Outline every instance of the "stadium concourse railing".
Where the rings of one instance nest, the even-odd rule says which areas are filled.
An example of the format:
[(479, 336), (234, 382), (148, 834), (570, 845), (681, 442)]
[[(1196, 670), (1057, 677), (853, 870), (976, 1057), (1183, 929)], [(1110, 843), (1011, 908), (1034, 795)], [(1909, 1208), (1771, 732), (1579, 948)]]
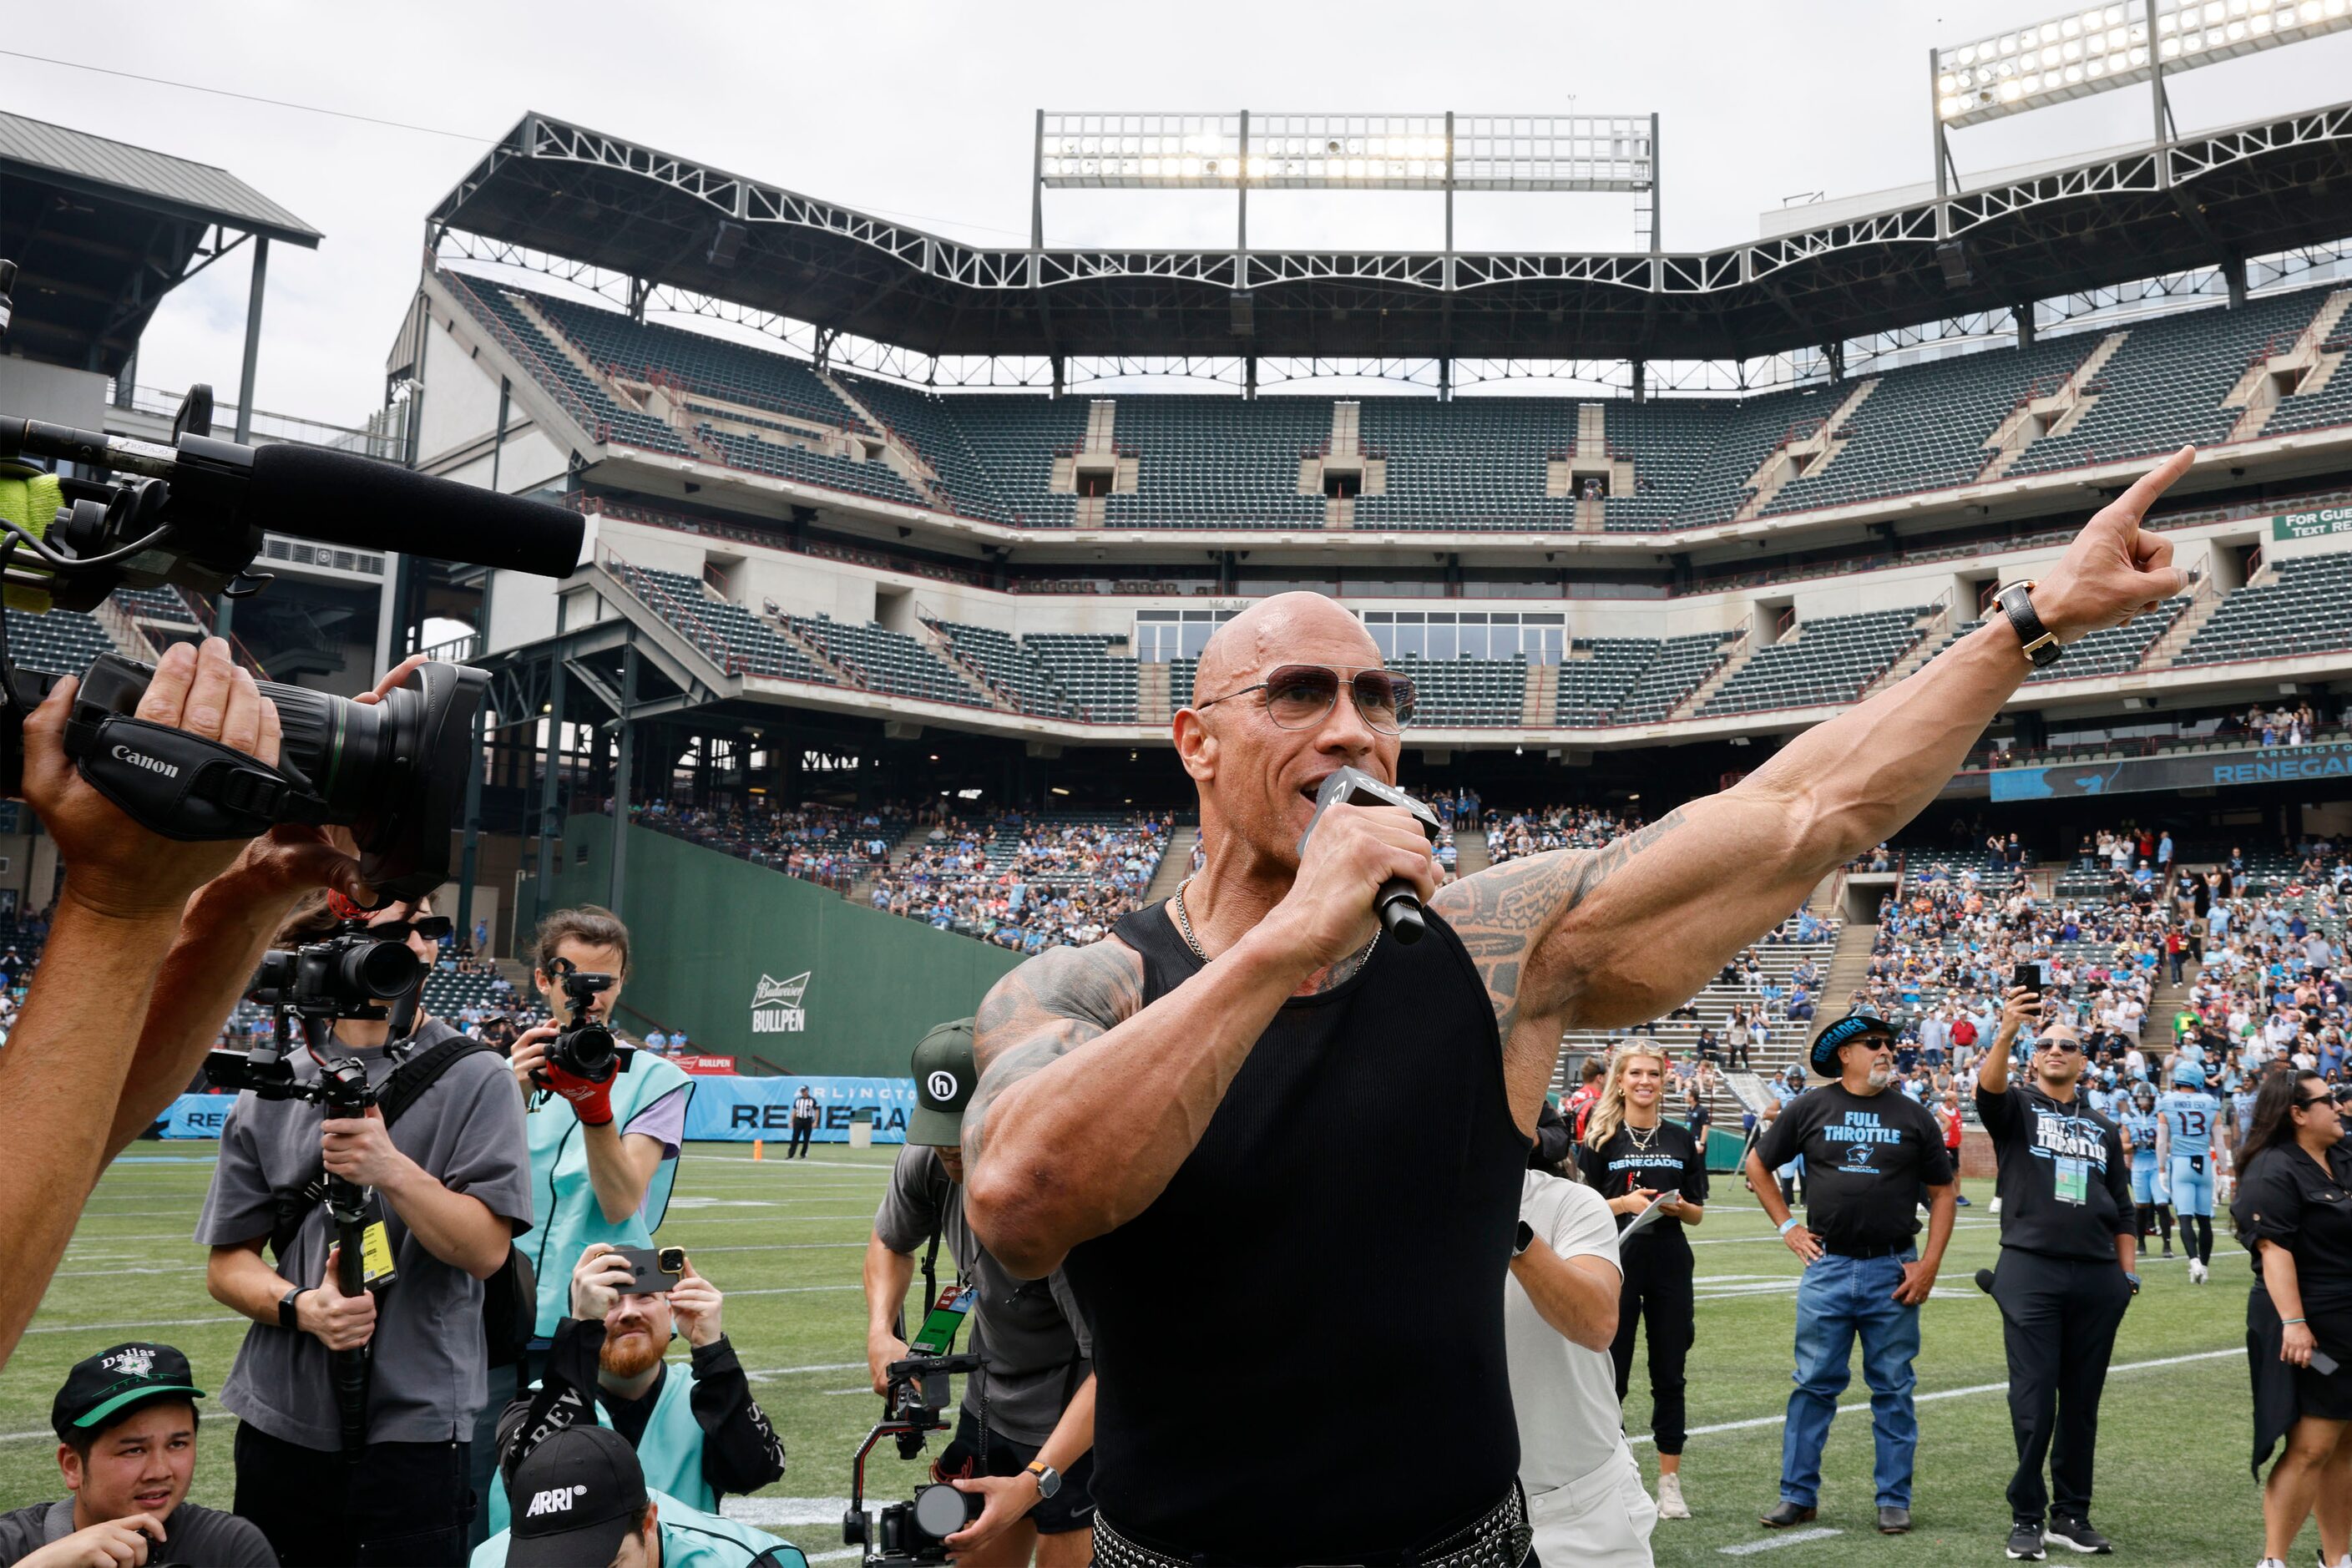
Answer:
[(789, 534), (737, 526), (583, 492), (570, 492), (560, 498), (560, 503), (584, 515), (603, 514), (649, 526), (894, 572), (967, 586), (986, 586), (982, 574), (882, 552), (792, 538)]
[[(2045, 744), (2029, 748), (2014, 747), (2005, 751), (1990, 744), (1977, 748), (1963, 761), (1960, 772), (1979, 772), (2017, 767), (2038, 767), (2182, 754), (2208, 751), (2287, 751), (2298, 749), (2281, 742), (2266, 746), (2252, 732), (2214, 732), (2133, 737), (2106, 741)], [(2352, 740), (2352, 723), (2318, 723), (2300, 746), (2340, 744)]]
[(592, 411), (571, 387), (547, 365), (542, 356), (519, 337), (480, 297), (463, 275), (446, 268), (436, 271), (457, 299), (464, 302), (478, 322), (543, 388), (559, 401), (590, 437), (601, 446), (613, 443), (611, 424)]
[(597, 564), (614, 582), (659, 616), (726, 675), (738, 676), (752, 673), (748, 664), (685, 603), (600, 542), (597, 552)]

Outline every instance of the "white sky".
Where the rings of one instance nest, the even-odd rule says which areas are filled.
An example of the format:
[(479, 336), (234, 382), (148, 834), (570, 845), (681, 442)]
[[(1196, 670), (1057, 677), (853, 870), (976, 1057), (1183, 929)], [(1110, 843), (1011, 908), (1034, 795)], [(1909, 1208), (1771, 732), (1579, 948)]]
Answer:
[[(2056, 14), (2033, 0), (1657, 0), (1649, 3), (1254, 5), (1207, 8), (1063, 4), (645, 4), (320, 5), (278, 0), (189, 5), (85, 0), (14, 9), (0, 48), (467, 133), (479, 142), (373, 125), (6, 58), (7, 110), (228, 168), (326, 234), (317, 252), (273, 247), (258, 382), (260, 408), (352, 425), (380, 403), (383, 358), (418, 274), (423, 215), (526, 109), (535, 109), (762, 180), (982, 243), (1026, 244), (1034, 110), (1660, 113), (1665, 247), (1708, 249), (1755, 237), (1757, 214), (1797, 192), (1853, 195), (1931, 178), (1927, 50)], [(2176, 116), (2187, 131), (2352, 98), (2352, 33), (2200, 69), (2171, 82)], [(234, 401), (248, 273), (233, 257), (168, 300), (146, 334), (139, 380), (168, 390), (204, 378)], [(1435, 195), (1259, 193), (1250, 204), (1253, 247), (1435, 247), (1442, 231)], [(1231, 194), (1048, 192), (1048, 241), (1225, 245), (1234, 233)], [(2149, 100), (2139, 87), (1954, 133), (1963, 173), (2146, 139)], [(1549, 249), (1633, 247), (1633, 197), (1489, 195), (1459, 199), (1457, 243)]]

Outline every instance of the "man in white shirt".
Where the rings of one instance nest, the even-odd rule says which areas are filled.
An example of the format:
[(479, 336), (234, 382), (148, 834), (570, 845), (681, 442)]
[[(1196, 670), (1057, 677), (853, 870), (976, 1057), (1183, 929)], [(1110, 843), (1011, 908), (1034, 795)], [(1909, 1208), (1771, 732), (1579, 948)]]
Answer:
[(1591, 1187), (1531, 1170), (1525, 1176), (1518, 1241), (1506, 1285), (1506, 1350), (1521, 1450), (1520, 1475), (1534, 1537), (1528, 1568), (1653, 1568), (1649, 1542), (1658, 1516), (1622, 1432), (1610, 1347), (1616, 1332), (1622, 1277), (1616, 1223), (1606, 1199)]

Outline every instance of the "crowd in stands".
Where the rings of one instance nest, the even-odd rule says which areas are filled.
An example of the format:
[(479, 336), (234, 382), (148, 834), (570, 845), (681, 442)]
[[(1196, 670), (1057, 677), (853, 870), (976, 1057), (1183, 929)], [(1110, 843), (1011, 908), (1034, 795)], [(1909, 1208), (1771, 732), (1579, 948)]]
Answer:
[(1168, 845), (1171, 823), (1166, 816), (1139, 815), (1119, 821), (1069, 821), (1010, 813), (976, 822), (950, 820), (934, 824), (919, 846), (875, 878), (869, 898), (873, 907), (1030, 954), (1058, 945), (1083, 945), (1102, 939), (1121, 916), (1139, 906)]
[(892, 845), (908, 826), (909, 814), (894, 808), (862, 808), (812, 805), (774, 807), (757, 802), (749, 806), (731, 805), (700, 807), (657, 799), (635, 812), (634, 822), (850, 894), (854, 883), (885, 865)]
[(1486, 835), (1490, 865), (1556, 849), (1600, 847), (1643, 824), (1637, 816), (1622, 818), (1602, 808), (1584, 805), (1553, 805), (1504, 815), (1491, 813)]

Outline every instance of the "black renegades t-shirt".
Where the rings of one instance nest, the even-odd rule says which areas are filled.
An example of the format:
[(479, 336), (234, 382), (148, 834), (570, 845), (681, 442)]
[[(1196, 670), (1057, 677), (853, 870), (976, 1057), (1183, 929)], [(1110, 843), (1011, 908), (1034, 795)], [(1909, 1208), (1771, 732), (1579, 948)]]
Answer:
[(1758, 1140), (1757, 1152), (1769, 1170), (1801, 1155), (1805, 1160), (1806, 1224), (1831, 1251), (1842, 1252), (1906, 1244), (1918, 1232), (1916, 1212), (1922, 1186), (1944, 1186), (1953, 1180), (1952, 1163), (1932, 1112), (1895, 1089), (1860, 1097), (1833, 1082), (1786, 1102)]
[[(1684, 1201), (1703, 1205), (1707, 1199), (1707, 1175), (1696, 1139), (1684, 1126), (1663, 1120), (1655, 1129), (1644, 1130), (1638, 1140), (1633, 1129), (1622, 1126), (1600, 1148), (1580, 1143), (1575, 1152), (1586, 1183), (1612, 1200), (1643, 1187), (1661, 1193), (1678, 1189)], [(1687, 1253), (1685, 1222), (1670, 1216), (1654, 1221), (1627, 1245), (1636, 1249), (1662, 1243)], [(1616, 1215), (1621, 1233), (1633, 1222), (1633, 1215)]]
[(1996, 1147), (2002, 1245), (2055, 1258), (2114, 1262), (2116, 1236), (2136, 1231), (2127, 1159), (2116, 1124), (2086, 1105), (2081, 1093), (2064, 1104), (2029, 1084), (1992, 1095), (1979, 1088), (1975, 1100), (1980, 1117)]

